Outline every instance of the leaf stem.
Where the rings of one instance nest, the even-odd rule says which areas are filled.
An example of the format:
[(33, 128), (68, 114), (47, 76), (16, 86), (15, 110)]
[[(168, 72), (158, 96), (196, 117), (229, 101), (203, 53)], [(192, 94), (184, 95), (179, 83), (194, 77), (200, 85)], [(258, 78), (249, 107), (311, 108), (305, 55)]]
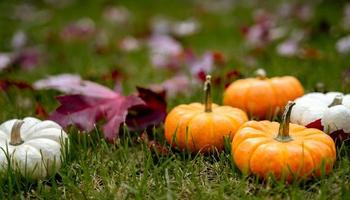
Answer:
[(267, 74), (265, 70), (261, 68), (260, 68), (256, 70), (255, 73), (256, 77), (261, 80), (263, 80), (267, 78)]
[(333, 101), (328, 107), (332, 107), (337, 105), (341, 105), (343, 100), (343, 96), (341, 95), (336, 95)]
[(289, 134), (290, 114), (291, 115), (292, 108), (295, 104), (295, 102), (289, 101), (285, 108), (284, 112), (282, 116), (282, 120), (279, 127), (279, 131), (277, 137), (274, 139), (281, 142), (288, 142), (293, 140), (291, 136)]
[(204, 90), (205, 96), (204, 100), (205, 112), (212, 112), (212, 104), (211, 87), (211, 77), (212, 76), (208, 75), (206, 76), (206, 80), (204, 84)]
[(24, 122), (23, 120), (16, 120), (12, 127), (11, 131), (10, 140), (10, 145), (16, 146), (22, 144), (23, 142), (22, 137), (21, 139), (20, 129)]

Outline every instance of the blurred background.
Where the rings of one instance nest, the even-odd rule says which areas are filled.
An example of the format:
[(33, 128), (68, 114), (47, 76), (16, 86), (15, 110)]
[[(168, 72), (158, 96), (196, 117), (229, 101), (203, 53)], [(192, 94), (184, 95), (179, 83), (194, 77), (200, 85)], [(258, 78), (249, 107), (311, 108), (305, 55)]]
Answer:
[(39, 92), (32, 94), (23, 90), (26, 84), (30, 85), (36, 81), (51, 75), (66, 73), (77, 74), (83, 78), (103, 84), (113, 88), (116, 82), (120, 83), (125, 94), (135, 91), (135, 86), (139, 85), (157, 90), (163, 89), (167, 91), (171, 107), (179, 102), (201, 100), (201, 96), (196, 95), (200, 90), (190, 89), (200, 87), (205, 74), (212, 74), (216, 83), (215, 101), (222, 102), (221, 92), (227, 84), (238, 78), (252, 76), (254, 71), (263, 67), (269, 76), (294, 75), (300, 79), (307, 91), (322, 90), (336, 90), (346, 92), (350, 92), (350, 4), (345, 1), (316, 0), (310, 1), (265, 1), (195, 0), (189, 1), (181, 0), (173, 1), (157, 0), (133, 1), (123, 0), (113, 1), (73, 0), (17, 1), (1, 0), (0, 5), (0, 70), (1, 88), (6, 91), (11, 85), (15, 86), (0, 103), (16, 102), (18, 98), (22, 101), (12, 108), (20, 113), (33, 112), (21, 107), (26, 98), (43, 101), (49, 111), (58, 106), (54, 101), (55, 92)]

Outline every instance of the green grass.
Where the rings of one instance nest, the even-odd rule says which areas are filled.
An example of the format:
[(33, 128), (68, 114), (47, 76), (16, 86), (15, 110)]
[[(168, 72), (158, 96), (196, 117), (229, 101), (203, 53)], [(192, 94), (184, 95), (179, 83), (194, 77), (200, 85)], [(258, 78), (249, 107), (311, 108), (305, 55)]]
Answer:
[[(12, 79), (33, 82), (49, 74), (70, 73), (78, 73), (84, 77), (112, 87), (113, 82), (100, 80), (100, 76), (115, 68), (127, 75), (122, 84), (125, 95), (134, 92), (137, 85), (144, 86), (165, 80), (172, 74), (165, 70), (155, 70), (149, 62), (147, 48), (133, 53), (124, 53), (115, 47), (103, 54), (96, 54), (93, 48), (94, 41), (67, 43), (59, 41), (56, 37), (59, 30), (68, 23), (84, 17), (90, 17), (95, 20), (97, 27), (105, 29), (115, 41), (130, 34), (137, 37), (147, 37), (149, 20), (154, 16), (166, 16), (172, 19), (185, 19), (193, 15), (203, 25), (199, 33), (181, 40), (184, 46), (193, 49), (197, 55), (208, 50), (222, 51), (227, 61), (225, 68), (215, 70), (214, 74), (222, 74), (231, 69), (237, 69), (249, 77), (257, 67), (264, 67), (270, 76), (295, 75), (300, 79), (307, 91), (312, 91), (316, 83), (323, 82), (329, 90), (349, 92), (350, 87), (341, 81), (342, 72), (350, 66), (349, 55), (339, 55), (335, 50), (335, 43), (339, 37), (346, 35), (340, 28), (343, 2), (322, 1), (317, 5), (314, 20), (302, 24), (292, 19), (288, 20), (292, 27), (307, 27), (312, 34), (302, 45), (321, 50), (322, 57), (317, 59), (287, 58), (276, 55), (275, 48), (276, 42), (270, 45), (256, 56), (257, 66), (249, 66), (243, 61), (250, 52), (244, 44), (240, 31), (241, 26), (252, 24), (252, 13), (258, 6), (253, 4), (236, 3), (234, 7), (226, 12), (212, 13), (205, 13), (192, 1), (167, 1), (157, 0), (135, 1), (121, 0), (116, 3), (109, 1), (75, 1), (63, 8), (35, 1), (25, 1), (34, 5), (39, 9), (45, 9), (51, 12), (51, 19), (45, 23), (33, 22), (21, 22), (12, 17), (15, 6), (23, 2), (4, 0), (0, 2), (0, 51), (9, 51), (12, 34), (19, 29), (26, 31), (29, 36), (29, 43), (42, 48), (45, 53), (45, 61), (34, 71), (23, 71), (17, 68), (4, 72), (0, 72), (0, 79)], [(139, 138), (140, 133), (124, 131), (114, 145), (104, 141), (101, 131), (95, 130), (88, 134), (79, 132), (74, 127), (68, 130), (71, 139), (70, 152), (58, 174), (45, 180), (38, 181), (28, 180), (11, 171), (6, 171), (0, 174), (0, 198), (9, 199), (33, 198), (44, 199), (142, 199), (146, 198), (157, 199), (317, 199), (350, 199), (349, 177), (350, 162), (347, 148), (338, 149), (338, 157), (333, 172), (327, 177), (289, 185), (271, 180), (263, 182), (252, 176), (247, 177), (241, 174), (234, 164), (229, 151), (208, 155), (195, 155), (170, 149), (171, 153), (167, 155), (160, 155), (151, 150)], [(5, 92), (0, 91), (0, 122), (9, 119), (35, 115), (34, 105), (36, 100), (40, 101), (50, 112), (58, 106), (55, 96), (61, 94), (54, 91), (32, 91), (13, 88)], [(104, 22), (101, 15), (105, 5), (116, 5), (126, 6), (133, 13), (128, 25), (112, 27)], [(197, 90), (191, 91), (191, 96), (181, 96), (167, 100), (169, 110), (178, 104), (202, 100), (200, 85)], [(222, 103), (223, 86), (215, 86), (213, 92), (214, 102)], [(162, 127), (155, 129), (153, 135), (160, 143), (164, 143)], [(323, 20), (332, 26), (331, 32), (320, 32), (319, 25)], [(264, 7), (269, 10), (275, 9), (278, 4), (271, 1)]]

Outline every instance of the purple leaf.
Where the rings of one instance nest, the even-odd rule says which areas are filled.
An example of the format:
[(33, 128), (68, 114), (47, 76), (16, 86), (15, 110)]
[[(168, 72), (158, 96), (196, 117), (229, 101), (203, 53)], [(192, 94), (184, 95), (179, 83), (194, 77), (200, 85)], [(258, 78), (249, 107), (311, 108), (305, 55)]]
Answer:
[(140, 49), (141, 47), (141, 42), (135, 38), (130, 36), (128, 37), (127, 37), (121, 40), (119, 44), (119, 48), (124, 51), (129, 52), (135, 51)]
[(95, 23), (92, 19), (88, 18), (83, 18), (79, 20), (70, 24), (69, 24), (65, 27), (63, 29), (60, 33), (60, 37), (65, 41), (69, 41), (73, 40), (82, 41), (86, 40), (92, 37), (92, 35), (96, 32)]
[(27, 49), (20, 50), (15, 60), (15, 63), (19, 65), (22, 69), (27, 70), (32, 70), (38, 66), (38, 65), (42, 60), (43, 54), (40, 49), (36, 48), (25, 48)]
[(193, 19), (189, 19), (187, 20), (175, 22), (172, 25), (171, 29), (173, 34), (177, 36), (187, 36), (192, 35), (198, 32), (200, 27), (198, 21), (197, 21)]
[(344, 29), (348, 30), (349, 28), (350, 30), (350, 3), (347, 3), (346, 5), (345, 3), (344, 10), (343, 25)]
[(109, 140), (113, 140), (118, 136), (120, 124), (126, 121), (131, 130), (140, 130), (152, 125), (156, 125), (164, 120), (166, 113), (166, 104), (164, 92), (158, 93), (142, 88), (138, 88), (138, 96), (134, 95), (124, 96), (119, 93), (99, 84), (89, 81), (80, 79), (80, 76), (72, 74), (62, 74), (57, 76), (53, 76), (46, 79), (40, 80), (34, 83), (34, 89), (54, 89), (71, 94), (57, 97), (61, 105), (51, 114), (50, 119), (55, 121), (65, 127), (72, 124), (76, 125), (83, 130), (87, 131), (91, 131), (99, 120), (104, 119), (106, 122), (103, 127), (104, 136)]
[(151, 52), (150, 53), (150, 58), (153, 65), (157, 68), (179, 68), (181, 63), (180, 57), (183, 52), (183, 49), (179, 42), (176, 41), (176, 40), (169, 36), (156, 34), (152, 36), (149, 40), (148, 44)]
[(189, 94), (189, 90), (184, 90), (184, 88), (190, 88), (191, 86), (191, 82), (188, 77), (189, 76), (181, 75), (177, 75), (167, 80), (162, 83), (158, 84), (154, 84), (149, 87), (154, 91), (166, 91), (167, 98), (168, 97), (174, 97), (179, 94)]
[(65, 93), (72, 94), (79, 94), (87, 96), (107, 98), (111, 98), (115, 97), (116, 93), (112, 90), (106, 87), (96, 83), (90, 81), (84, 80), (83, 81), (79, 75), (71, 74), (61, 74), (59, 75), (53, 76), (49, 76), (48, 78), (36, 81), (33, 85), (34, 89), (40, 90), (41, 89), (53, 89), (58, 90)]
[(289, 39), (281, 43), (277, 46), (277, 53), (282, 56), (286, 56), (289, 57), (297, 55), (297, 54), (299, 50), (299, 43), (297, 41)]
[(112, 24), (124, 24), (128, 22), (130, 18), (131, 14), (129, 10), (127, 8), (123, 7), (114, 7), (110, 6), (105, 9), (103, 13), (103, 16), (106, 21), (111, 23)]
[(129, 109), (129, 113), (126, 120), (126, 123), (131, 130), (142, 130), (148, 127), (153, 125), (157, 125), (165, 120), (166, 112), (166, 106), (167, 106), (165, 98), (165, 92), (163, 91), (157, 93), (145, 88), (137, 87), (139, 99), (140, 98), (146, 103), (141, 105), (137, 105)]
[(56, 122), (65, 127), (72, 124), (76, 125), (82, 129), (87, 131), (91, 131), (94, 127), (95, 123), (103, 118), (108, 122), (103, 126), (103, 130), (104, 134), (107, 139), (112, 140), (118, 136), (120, 124), (125, 121), (128, 111), (130, 107), (144, 103), (141, 99), (136, 96), (132, 95), (126, 97), (119, 94), (115, 93), (114, 97), (105, 98), (101, 97), (97, 97), (80, 95), (72, 95), (60, 96), (56, 98), (60, 103), (62, 105), (58, 108), (51, 114), (50, 119)]
[(350, 35), (339, 39), (336, 43), (336, 48), (339, 53), (344, 54), (348, 53), (350, 50)]
[(13, 49), (19, 49), (25, 46), (27, 42), (27, 37), (26, 33), (20, 30), (18, 31), (14, 34), (12, 38), (11, 45)]
[(188, 62), (189, 67), (192, 75), (197, 75), (204, 72), (206, 74), (210, 73), (213, 69), (215, 64), (214, 61), (214, 57), (212, 52), (207, 52), (199, 58), (195, 58), (189, 61)]
[(1, 71), (5, 69), (10, 66), (13, 61), (13, 55), (10, 53), (0, 53), (0, 71)]

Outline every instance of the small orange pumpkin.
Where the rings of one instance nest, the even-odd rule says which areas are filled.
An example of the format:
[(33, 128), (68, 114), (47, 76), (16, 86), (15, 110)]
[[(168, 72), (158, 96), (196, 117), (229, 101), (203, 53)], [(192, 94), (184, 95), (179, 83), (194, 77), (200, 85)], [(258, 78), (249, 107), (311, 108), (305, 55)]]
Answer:
[(245, 112), (239, 109), (228, 106), (219, 106), (215, 104), (212, 105), (211, 98), (211, 93), (210, 76), (207, 76), (204, 89), (205, 91), (205, 101), (204, 105), (199, 103), (193, 103), (186, 105), (182, 104), (172, 109), (166, 118), (164, 127), (166, 140), (173, 146), (177, 146), (181, 149), (187, 149), (192, 152), (209, 152), (215, 148), (219, 150), (223, 149), (224, 145), (224, 137), (227, 136), (232, 139), (233, 136), (242, 124), (249, 120)]
[(261, 69), (257, 71), (257, 77), (255, 78), (240, 79), (230, 84), (224, 93), (223, 101), (224, 105), (228, 105), (239, 108), (245, 111), (249, 114), (255, 117), (259, 117), (261, 119), (270, 117), (280, 110), (284, 108), (288, 101), (293, 100), (303, 95), (304, 90), (300, 82), (296, 78), (292, 76), (276, 77), (270, 79), (266, 77), (266, 74), (264, 70)]
[(326, 175), (331, 171), (336, 158), (336, 152), (335, 145), (331, 137), (317, 129), (312, 129), (296, 124), (290, 124), (290, 115), (292, 108), (296, 103), (290, 102), (286, 107), (281, 124), (276, 122), (264, 121), (250, 121), (244, 124), (237, 132), (232, 142), (232, 155), (237, 166), (244, 173), (250, 173), (266, 178), (271, 174), (280, 179), (290, 181), (294, 178), (298, 180), (309, 177), (313, 175), (320, 176), (324, 171)]

